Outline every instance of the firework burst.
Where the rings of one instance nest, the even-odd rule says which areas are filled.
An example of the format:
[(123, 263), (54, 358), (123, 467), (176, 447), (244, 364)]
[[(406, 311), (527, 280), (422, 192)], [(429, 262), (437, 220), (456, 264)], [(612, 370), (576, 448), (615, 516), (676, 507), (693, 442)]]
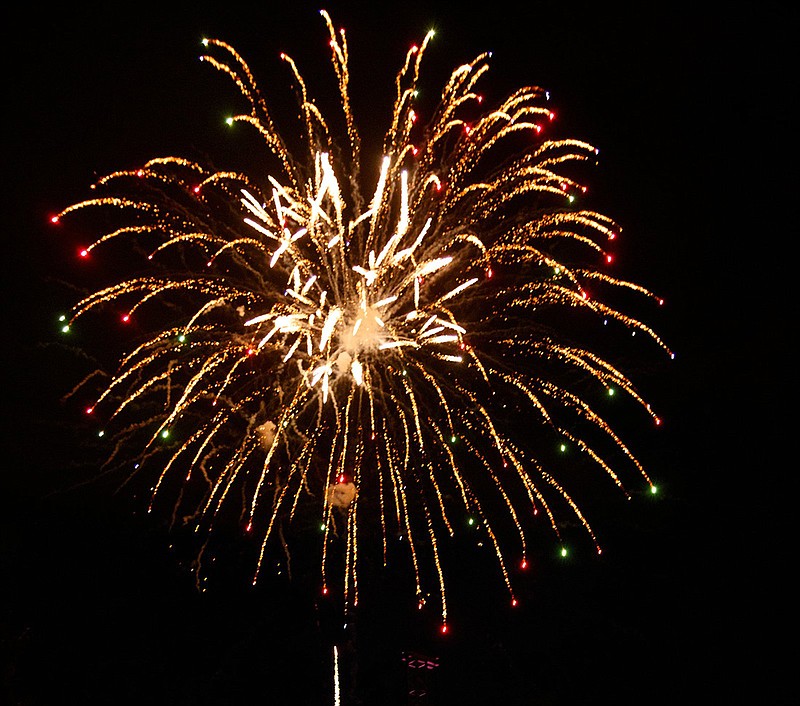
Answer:
[(439, 104), (422, 127), (415, 101), (423, 56), (433, 34), (408, 52), (396, 79), (396, 95), (381, 153), (365, 155), (350, 103), (347, 41), (324, 11), (344, 128), (338, 140), (292, 59), (282, 54), (299, 100), (300, 149), (289, 150), (243, 57), (222, 40), (204, 40), (203, 61), (232, 79), (248, 108), (229, 120), (254, 128), (275, 171), (256, 175), (212, 170), (186, 158), (166, 157), (104, 177), (95, 184), (96, 196), (65, 208), (53, 221), (112, 215), (115, 219), (82, 254), (86, 258), (131, 242), (136, 271), (82, 298), (64, 323), (66, 333), (87, 313), (110, 308), (138, 326), (139, 337), (87, 411), (101, 417), (113, 450), (108, 463), (120, 462), (121, 449), (137, 448), (137, 473), (153, 472), (151, 509), (165, 496), (198, 531), (210, 532), (224, 507), (239, 506), (242, 531), (260, 539), (254, 582), (286, 529), (311, 516), (319, 534), (320, 585), (325, 592), (335, 580), (348, 606), (358, 604), (360, 570), (375, 557), (409, 561), (420, 606), (433, 594), (447, 628), (445, 541), (467, 521), (483, 529), (513, 603), (512, 565), (528, 566), (530, 525), (543, 520), (559, 536), (563, 516), (578, 520), (600, 551), (594, 531), (550, 464), (549, 447), (567, 444), (621, 489), (626, 474), (654, 488), (641, 464), (597, 409), (597, 392), (625, 394), (658, 424), (658, 419), (625, 374), (585, 341), (615, 328), (641, 335), (669, 354), (654, 330), (600, 297), (608, 291), (657, 300), (648, 290), (604, 272), (618, 227), (610, 218), (572, 203), (586, 190), (576, 173), (596, 161), (597, 150), (580, 140), (547, 138), (553, 115), (546, 91), (530, 86), (515, 91), (497, 106), (486, 110), (476, 86), (488, 71), (488, 53), (455, 69), (444, 87)]

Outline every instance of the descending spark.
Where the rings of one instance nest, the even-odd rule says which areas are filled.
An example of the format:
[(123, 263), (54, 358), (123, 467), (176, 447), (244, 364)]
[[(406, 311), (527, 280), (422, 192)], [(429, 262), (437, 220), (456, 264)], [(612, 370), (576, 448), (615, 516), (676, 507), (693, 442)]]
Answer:
[(338, 649), (336, 645), (333, 646), (334, 678), (334, 706), (340, 706), (341, 701), (340, 696), (339, 669), (339, 660)]
[(93, 310), (117, 307), (146, 334), (121, 361), (117, 372), (90, 405), (120, 449), (142, 437), (137, 470), (155, 469), (151, 506), (175, 492), (176, 508), (193, 499), (187, 521), (210, 532), (225, 506), (245, 499), (241, 525), (261, 539), (254, 582), (285, 530), (313, 512), (321, 529), (319, 567), (324, 592), (336, 572), (347, 606), (357, 605), (361, 570), (377, 555), (385, 563), (406, 554), (420, 607), (434, 594), (447, 632), (446, 542), (468, 518), (492, 549), (514, 606), (513, 568), (529, 566), (529, 528), (542, 515), (561, 539), (562, 508), (584, 527), (599, 550), (595, 532), (555, 471), (559, 462), (547, 449), (558, 443), (573, 449), (621, 489), (626, 473), (652, 484), (637, 457), (604, 418), (597, 392), (622, 392), (660, 424), (629, 378), (590, 344), (612, 335), (596, 321), (639, 333), (669, 354), (655, 331), (611, 301), (616, 295), (656, 299), (647, 289), (602, 271), (620, 227), (605, 215), (572, 205), (586, 189), (574, 174), (578, 166), (595, 163), (597, 151), (585, 141), (542, 137), (554, 117), (546, 92), (533, 86), (519, 89), (485, 113), (475, 86), (488, 71), (488, 53), (453, 71), (424, 129), (416, 99), (422, 58), (434, 33), (409, 51), (396, 79), (397, 91), (382, 154), (362, 156), (362, 144), (350, 106), (347, 41), (324, 12), (346, 135), (339, 143), (292, 59), (283, 54), (299, 96), (303, 148), (290, 151), (244, 59), (228, 43), (208, 38), (201, 60), (231, 78), (247, 103), (247, 111), (228, 119), (256, 129), (275, 171), (265, 176), (213, 171), (182, 157), (155, 158), (136, 170), (116, 172), (98, 180), (95, 197), (67, 207), (53, 221), (108, 211), (124, 218), (80, 253), (86, 258), (133, 238), (151, 273), (125, 276), (78, 302), (63, 330)]

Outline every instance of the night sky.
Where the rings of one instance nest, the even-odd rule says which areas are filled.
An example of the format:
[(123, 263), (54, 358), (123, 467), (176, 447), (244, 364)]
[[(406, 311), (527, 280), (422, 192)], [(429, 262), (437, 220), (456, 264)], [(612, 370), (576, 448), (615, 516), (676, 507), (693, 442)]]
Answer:
[[(497, 101), (519, 85), (538, 84), (550, 90), (562, 133), (600, 147), (600, 165), (589, 183), (598, 206), (624, 226), (618, 252), (620, 273), (663, 295), (667, 303), (650, 322), (676, 352), (676, 360), (644, 361), (638, 379), (665, 423), (631, 440), (661, 493), (627, 502), (611, 491), (592, 502), (593, 522), (605, 551), (600, 559), (587, 549), (562, 562), (545, 536), (513, 612), (499, 587), (472, 569), (453, 576), (451, 634), (442, 638), (431, 620), (409, 621), (397, 602), (398, 576), (377, 574), (344, 647), (343, 668), (352, 706), (407, 704), (407, 652), (438, 661), (427, 682), (428, 703), (436, 706), (707, 703), (790, 703), (768, 693), (784, 680), (773, 638), (782, 631), (782, 576), (763, 558), (766, 547), (782, 544), (771, 510), (789, 469), (763, 455), (771, 373), (753, 360), (777, 313), (744, 321), (759, 306), (758, 271), (786, 251), (781, 244), (765, 259), (763, 239), (790, 237), (755, 213), (767, 195), (761, 160), (790, 122), (765, 84), (783, 64), (788, 14), (745, 2), (733, 15), (701, 9), (703, 4), (569, 3), (491, 4), (467, 13), (441, 3), (371, 3), (368, 11), (351, 2), (273, 4), (217, 3), (212, 7), (143, 2), (124, 7), (4, 10), (4, 195), (5, 439), (0, 527), (2, 677), (0, 703), (21, 706), (127, 704), (208, 705), (332, 703), (331, 644), (342, 636), (337, 606), (324, 604), (303, 581), (251, 588), (251, 573), (235, 537), (223, 538), (216, 581), (200, 594), (162, 519), (146, 516), (144, 495), (107, 477), (88, 483), (86, 440), (92, 432), (75, 403), (62, 400), (88, 365), (80, 350), (65, 348), (56, 320), (79, 296), (75, 242), (64, 242), (47, 217), (87, 195), (95, 177), (166, 154), (211, 155), (219, 167), (237, 156), (237, 144), (222, 123), (239, 98), (221, 75), (197, 61), (204, 35), (228, 41), (247, 59), (272, 104), (294, 106), (279, 52), (290, 53), (313, 89), (335, 90), (320, 7), (348, 32), (355, 117), (367, 134), (372, 120), (381, 135), (406, 49), (434, 26), (438, 34), (426, 55), (433, 90), (454, 67), (487, 49), (495, 53), (487, 85)], [(764, 390), (740, 398), (743, 385)]]

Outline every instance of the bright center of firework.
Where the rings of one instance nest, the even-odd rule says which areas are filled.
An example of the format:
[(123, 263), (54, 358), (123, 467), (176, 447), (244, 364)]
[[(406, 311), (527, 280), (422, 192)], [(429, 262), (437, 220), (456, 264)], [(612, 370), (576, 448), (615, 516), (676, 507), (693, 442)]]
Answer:
[[(433, 213), (420, 225), (410, 219), (409, 172), (389, 157), (383, 158), (382, 171), (369, 207), (350, 222), (342, 217), (349, 208), (342, 196), (345, 190), (333, 170), (328, 153), (316, 153), (314, 177), (301, 193), (285, 187), (272, 177), (272, 200), (265, 204), (243, 188), (241, 204), (253, 217), (243, 219), (272, 245), (269, 254), (269, 269), (288, 273), (283, 303), (245, 323), (264, 334), (256, 346), (276, 345), (285, 350), (284, 361), (296, 360), (307, 386), (318, 389), (326, 403), (334, 382), (340, 379), (369, 387), (369, 377), (363, 366), (364, 360), (377, 364), (376, 352), (388, 357), (401, 348), (427, 348), (442, 360), (460, 364), (462, 357), (457, 349), (465, 330), (440, 304), (456, 297), (477, 282), (479, 278), (462, 279), (457, 268), (449, 269), (454, 256), (442, 254), (442, 243), (436, 243)], [(425, 303), (425, 280), (445, 275), (452, 281), (450, 290)], [(463, 239), (484, 252), (483, 243), (473, 234)], [(391, 206), (399, 194), (399, 209)]]

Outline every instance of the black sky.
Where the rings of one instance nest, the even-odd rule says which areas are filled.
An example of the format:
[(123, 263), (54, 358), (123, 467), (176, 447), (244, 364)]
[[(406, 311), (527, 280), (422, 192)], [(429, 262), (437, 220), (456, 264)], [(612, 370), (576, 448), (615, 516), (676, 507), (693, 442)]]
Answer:
[[(659, 498), (598, 509), (606, 552), (601, 560), (583, 556), (566, 565), (544, 557), (526, 588), (526, 606), (512, 615), (476, 582), (455, 595), (454, 635), (446, 640), (391, 613), (380, 600), (366, 606), (357, 626), (364, 648), (356, 679), (362, 706), (406, 704), (401, 652), (410, 648), (440, 659), (430, 704), (607, 704), (715, 703), (748, 693), (762, 695), (754, 703), (787, 703), (764, 695), (782, 681), (770, 641), (781, 628), (778, 593), (764, 599), (778, 581), (759, 554), (772, 540), (771, 498), (782, 481), (771, 463), (757, 453), (756, 403), (740, 401), (739, 386), (766, 380), (754, 375), (751, 354), (768, 325), (763, 319), (742, 331), (745, 308), (759, 306), (742, 282), (765, 262), (744, 242), (766, 226), (745, 183), (761, 170), (759, 158), (790, 123), (764, 82), (782, 65), (788, 15), (748, 2), (735, 11), (702, 8), (702, 4), (599, 3), (492, 5), (470, 10), (440, 3), (331, 3), (323, 5), (348, 34), (357, 121), (384, 119), (394, 92), (393, 80), (408, 47), (435, 26), (438, 36), (426, 55), (434, 79), (486, 49), (494, 52), (489, 86), (497, 100), (519, 85), (534, 83), (550, 89), (562, 131), (600, 147), (601, 164), (592, 186), (596, 199), (625, 227), (619, 253), (621, 271), (666, 297), (655, 326), (678, 354), (674, 362), (643, 373), (650, 397), (666, 421), (661, 430), (640, 440), (648, 469), (663, 491)], [(49, 215), (86, 195), (96, 176), (166, 154), (210, 154), (221, 162), (237, 150), (222, 122), (237, 98), (221, 76), (197, 60), (203, 35), (224, 39), (243, 53), (272, 102), (292, 104), (278, 52), (290, 53), (312, 85), (335, 87), (317, 4), (145, 3), (123, 6), (5, 9), (4, 88), (5, 306), (7, 432), (0, 542), (2, 567), (2, 703), (24, 706), (59, 704), (330, 704), (329, 623), (310, 595), (284, 587), (254, 591), (233, 547), (229, 579), (199, 595), (169, 548), (162, 527), (142, 517), (141, 508), (103, 483), (71, 489), (82, 455), (75, 410), (59, 401), (75, 382), (73, 358), (62, 350), (55, 318), (71, 304), (74, 248), (46, 223)], [(393, 592), (389, 576), (378, 593), (388, 601)]]

